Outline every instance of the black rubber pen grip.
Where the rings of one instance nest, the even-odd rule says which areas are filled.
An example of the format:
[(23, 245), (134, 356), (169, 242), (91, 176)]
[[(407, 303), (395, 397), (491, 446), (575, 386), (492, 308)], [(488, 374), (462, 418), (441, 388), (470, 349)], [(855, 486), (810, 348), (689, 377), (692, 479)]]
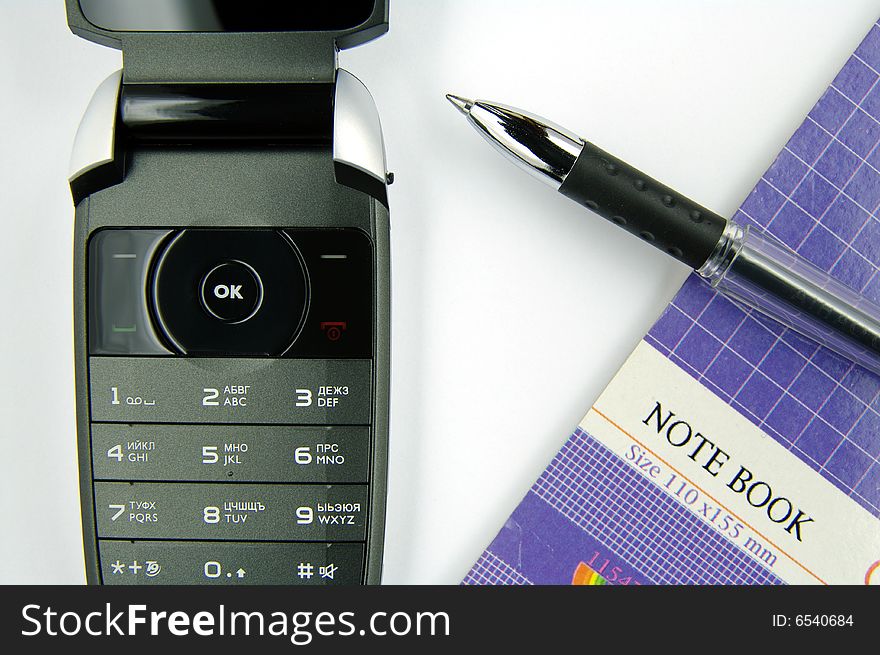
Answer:
[(587, 142), (571, 170), (560, 187), (560, 192), (693, 268), (699, 269), (712, 253), (721, 236), (727, 221), (722, 217), (699, 205), (592, 144)]

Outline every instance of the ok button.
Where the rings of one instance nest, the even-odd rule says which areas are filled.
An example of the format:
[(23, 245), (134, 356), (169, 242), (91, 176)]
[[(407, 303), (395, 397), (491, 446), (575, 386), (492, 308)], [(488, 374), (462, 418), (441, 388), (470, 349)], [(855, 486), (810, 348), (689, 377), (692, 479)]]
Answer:
[(227, 323), (242, 323), (255, 315), (261, 305), (263, 292), (261, 280), (256, 271), (246, 263), (238, 261), (228, 261), (217, 266), (208, 272), (202, 280), (200, 287), (200, 296), (202, 304), (206, 311), (216, 318)]

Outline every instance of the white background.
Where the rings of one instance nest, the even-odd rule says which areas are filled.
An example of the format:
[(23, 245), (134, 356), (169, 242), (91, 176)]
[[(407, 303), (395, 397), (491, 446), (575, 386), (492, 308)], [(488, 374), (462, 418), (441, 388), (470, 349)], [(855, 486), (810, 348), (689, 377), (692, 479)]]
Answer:
[[(341, 54), (340, 61), (371, 88), (383, 119), (390, 168), (397, 174), (392, 190), (393, 347), (391, 463), (384, 581), (388, 583), (458, 583), (537, 476), (677, 289), (687, 273), (684, 267), (595, 217), (504, 162), (443, 99), (446, 92), (497, 100), (533, 111), (579, 133), (721, 214), (731, 215), (880, 13), (877, 0), (392, 0), (391, 32), (377, 41)], [(66, 183), (69, 152), (79, 120), (97, 84), (121, 64), (120, 53), (78, 39), (68, 32), (61, 0), (0, 0), (0, 366), (0, 583), (79, 583), (84, 582), (75, 448), (71, 287), (73, 211)]]

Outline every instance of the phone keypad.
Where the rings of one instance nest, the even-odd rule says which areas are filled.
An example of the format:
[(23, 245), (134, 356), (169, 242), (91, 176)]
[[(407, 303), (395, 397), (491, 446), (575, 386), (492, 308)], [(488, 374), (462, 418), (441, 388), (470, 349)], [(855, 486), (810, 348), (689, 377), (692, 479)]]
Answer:
[(362, 582), (370, 514), (373, 401), (373, 258), (371, 240), (359, 230), (108, 230), (93, 234), (89, 249), (89, 393), (93, 488), (100, 568), (104, 584), (349, 584)]

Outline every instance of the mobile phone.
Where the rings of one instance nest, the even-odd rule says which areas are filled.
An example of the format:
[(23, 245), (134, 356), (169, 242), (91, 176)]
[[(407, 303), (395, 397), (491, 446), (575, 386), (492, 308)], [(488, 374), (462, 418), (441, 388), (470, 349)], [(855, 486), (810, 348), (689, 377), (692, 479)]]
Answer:
[(388, 0), (276, 3), (193, 0), (66, 0), (69, 26), (78, 36), (123, 50), (124, 67), (98, 87), (75, 138), (70, 180), (75, 205), (74, 302), (78, 449), (87, 582), (94, 584), (372, 584), (380, 582), (384, 533), (389, 391), (389, 218), (383, 137), (374, 101), (363, 83), (336, 65), (336, 50), (369, 41), (388, 30)]

